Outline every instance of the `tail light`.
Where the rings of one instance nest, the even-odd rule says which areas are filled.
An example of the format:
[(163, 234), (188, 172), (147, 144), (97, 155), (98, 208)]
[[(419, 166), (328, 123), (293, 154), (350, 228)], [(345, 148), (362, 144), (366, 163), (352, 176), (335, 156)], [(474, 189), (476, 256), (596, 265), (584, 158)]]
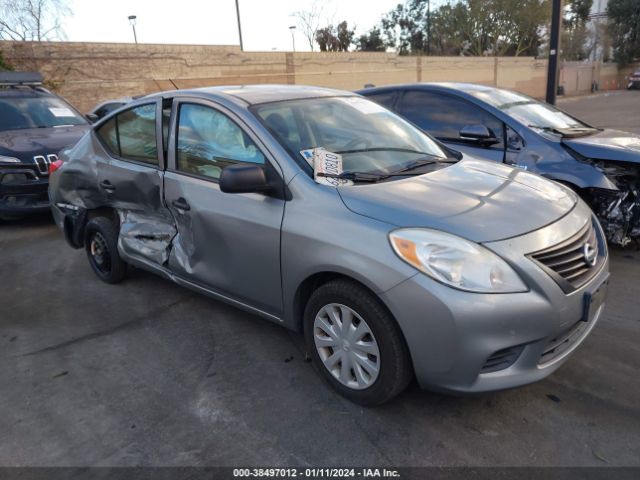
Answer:
[(49, 171), (49, 175), (50, 175), (60, 168), (62, 166), (63, 162), (63, 161), (59, 159), (50, 163), (48, 173)]

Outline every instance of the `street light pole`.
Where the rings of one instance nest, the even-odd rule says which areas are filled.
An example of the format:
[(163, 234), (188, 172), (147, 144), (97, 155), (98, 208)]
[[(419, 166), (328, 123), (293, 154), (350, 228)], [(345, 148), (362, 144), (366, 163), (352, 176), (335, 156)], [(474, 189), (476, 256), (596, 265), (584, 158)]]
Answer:
[(243, 43), (241, 25), (240, 13), (239, 4), (239, 0), (234, 1), (236, 5), (237, 23), (238, 24), (239, 42), (241, 51), (243, 51)]
[(558, 64), (560, 37), (560, 31), (562, 4), (562, 0), (553, 0), (552, 7), (552, 16), (550, 32), (550, 47), (548, 63), (547, 85), (546, 96), (546, 102), (550, 104), (555, 104), (556, 102), (558, 71)]
[(137, 39), (136, 30), (135, 28), (137, 16), (133, 15), (130, 15), (128, 18), (132, 27), (134, 36), (134, 40), (136, 44), (138, 43)]
[(289, 27), (290, 30), (292, 35), (292, 38), (293, 52), (297, 51), (295, 49), (295, 35), (294, 35), (296, 27), (295, 25)]
[(427, 0), (427, 55), (430, 56), (430, 0)]

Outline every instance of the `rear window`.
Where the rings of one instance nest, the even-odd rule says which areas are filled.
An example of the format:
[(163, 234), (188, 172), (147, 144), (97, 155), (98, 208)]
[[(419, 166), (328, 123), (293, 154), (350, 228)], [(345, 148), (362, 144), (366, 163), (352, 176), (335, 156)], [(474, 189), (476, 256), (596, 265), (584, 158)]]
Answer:
[(98, 128), (97, 134), (109, 151), (119, 157), (156, 165), (158, 164), (158, 157), (156, 127), (156, 103), (140, 106), (127, 110), (115, 116)]
[(54, 97), (31, 97), (9, 96), (0, 98), (0, 131), (67, 126), (72, 125), (83, 125), (89, 123), (61, 99)]

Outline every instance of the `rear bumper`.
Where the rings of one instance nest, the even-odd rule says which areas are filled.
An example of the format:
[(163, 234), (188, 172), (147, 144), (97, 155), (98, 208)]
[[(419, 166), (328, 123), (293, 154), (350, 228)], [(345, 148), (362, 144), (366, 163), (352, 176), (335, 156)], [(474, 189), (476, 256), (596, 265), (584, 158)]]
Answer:
[(64, 234), (65, 239), (70, 246), (75, 249), (82, 248), (83, 244), (84, 227), (86, 219), (86, 210), (67, 204), (56, 204), (52, 202), (51, 207), (51, 211), (56, 224)]
[(31, 213), (44, 212), (49, 210), (48, 186), (48, 179), (38, 178), (30, 169), (2, 169), (0, 172), (0, 214), (11, 216), (12, 215), (18, 216)]

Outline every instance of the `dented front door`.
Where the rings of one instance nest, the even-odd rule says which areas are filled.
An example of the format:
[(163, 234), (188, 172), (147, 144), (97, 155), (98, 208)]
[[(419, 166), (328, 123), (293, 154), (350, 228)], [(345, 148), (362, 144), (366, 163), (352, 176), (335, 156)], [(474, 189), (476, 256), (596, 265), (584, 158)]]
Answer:
[(168, 169), (165, 175), (165, 202), (176, 220), (178, 232), (172, 243), (169, 265), (172, 272), (183, 278), (276, 316), (282, 313), (280, 266), (280, 229), (284, 212), (284, 200), (260, 194), (229, 194), (221, 192), (218, 182), (221, 171), (227, 165), (246, 162), (265, 164), (270, 161), (259, 141), (233, 113), (215, 104), (194, 99), (175, 102), (169, 149)]

